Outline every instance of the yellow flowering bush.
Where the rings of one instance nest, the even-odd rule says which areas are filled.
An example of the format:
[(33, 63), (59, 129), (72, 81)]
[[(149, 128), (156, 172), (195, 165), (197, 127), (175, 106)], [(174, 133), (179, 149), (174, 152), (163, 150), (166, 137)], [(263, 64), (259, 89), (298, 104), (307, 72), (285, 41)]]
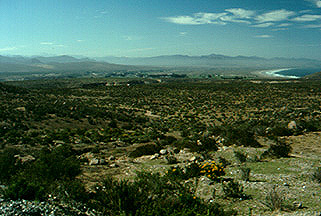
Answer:
[(215, 161), (211, 160), (212, 161), (207, 161), (199, 165), (200, 169), (200, 174), (203, 175), (204, 175), (213, 180), (217, 180), (219, 177), (225, 175), (225, 173), (223, 165), (220, 163), (216, 163)]

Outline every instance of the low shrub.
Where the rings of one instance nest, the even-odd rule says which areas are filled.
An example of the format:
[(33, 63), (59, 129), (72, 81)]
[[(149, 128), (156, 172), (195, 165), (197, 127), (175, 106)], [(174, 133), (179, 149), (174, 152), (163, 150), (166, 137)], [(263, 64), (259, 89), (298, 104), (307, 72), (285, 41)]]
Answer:
[(21, 164), (17, 162), (16, 158), (14, 156), (20, 153), (19, 152), (19, 151), (15, 149), (11, 148), (5, 148), (0, 154), (0, 183), (7, 183), (11, 178), (19, 172), (22, 167), (22, 165)]
[(250, 177), (250, 175), (251, 169), (247, 167), (243, 166), (241, 166), (240, 169), (241, 179), (245, 181), (249, 181)]
[(268, 207), (271, 211), (280, 210), (281, 210), (283, 205), (284, 205), (285, 196), (283, 192), (278, 189), (277, 186), (274, 185), (271, 190), (270, 190), (265, 194), (265, 198), (262, 202), (264, 205)]
[[(14, 200), (18, 199), (37, 200), (42, 200), (46, 198), (49, 193), (58, 193), (60, 189), (67, 192), (70, 191), (74, 199), (78, 196), (73, 193), (77, 191), (81, 192), (80, 182), (76, 187), (75, 177), (81, 172), (80, 167), (80, 163), (77, 159), (73, 150), (69, 145), (61, 145), (51, 150), (47, 148), (42, 149), (39, 153), (34, 153), (38, 155), (36, 160), (27, 164), (19, 169), (19, 172), (16, 171), (7, 181), (7, 188), (4, 192), (6, 198), (9, 198)], [(71, 187), (60, 187), (67, 182)], [(75, 187), (77, 188), (72, 192)]]
[(179, 149), (189, 148), (192, 152), (197, 152), (201, 153), (213, 151), (217, 151), (218, 150), (218, 146), (215, 140), (211, 137), (204, 135), (197, 135), (192, 138), (184, 138), (173, 143), (173, 145)]
[(168, 169), (165, 176), (173, 180), (177, 181), (182, 180), (186, 180), (191, 178), (200, 176), (203, 175), (199, 172), (201, 171), (199, 163), (193, 162), (189, 164), (184, 168), (178, 166)]
[(293, 131), (286, 126), (288, 125), (277, 125), (273, 127), (272, 126), (271, 130), (270, 130), (268, 135), (273, 136), (289, 136), (293, 135)]
[(178, 159), (173, 155), (166, 155), (165, 157), (167, 161), (168, 164), (177, 164), (178, 163)]
[(231, 165), (231, 162), (229, 161), (225, 158), (220, 156), (218, 159), (218, 161), (221, 165), (222, 163), (223, 168), (225, 168), (230, 165)]
[(270, 145), (270, 147), (260, 156), (263, 157), (263, 158), (268, 156), (269, 157), (281, 158), (282, 157), (289, 157), (290, 152), (292, 151), (292, 147), (283, 140), (276, 138), (275, 141), (275, 143)]
[(318, 167), (318, 169), (317, 167), (312, 175), (313, 180), (318, 181), (316, 182), (321, 183), (321, 167)]
[(243, 152), (239, 151), (234, 151), (234, 155), (236, 159), (237, 157), (237, 160), (241, 163), (245, 163), (247, 160), (247, 154)]
[(228, 183), (223, 183), (223, 190), (225, 197), (234, 198), (247, 199), (251, 198), (248, 195), (244, 194), (243, 190), (244, 190), (242, 185), (237, 182), (233, 181), (229, 181)]
[(157, 153), (161, 149), (160, 146), (157, 145), (152, 143), (148, 143), (150, 144), (145, 144), (141, 146), (138, 146), (134, 151), (129, 154), (130, 157), (140, 157), (144, 155), (151, 155)]
[(255, 138), (255, 135), (253, 131), (251, 126), (246, 124), (242, 124), (240, 125), (231, 125), (222, 126), (221, 131), (220, 129), (219, 135), (223, 136), (225, 139), (224, 144), (227, 145), (232, 145), (234, 144), (238, 146), (257, 147), (261, 147), (261, 146)]
[(143, 172), (137, 174), (136, 179), (132, 182), (121, 180), (123, 181), (118, 181), (108, 178), (99, 186), (95, 186), (95, 191), (91, 195), (91, 206), (107, 215), (139, 215), (143, 216), (148, 215), (171, 215), (175, 216), (182, 215), (234, 215), (235, 212), (224, 211), (218, 204), (212, 203), (206, 203), (190, 192), (190, 189), (184, 186), (177, 181), (168, 178), (159, 174), (154, 174)]
[(225, 172), (223, 167), (222, 164), (219, 164), (212, 160), (213, 161), (207, 161), (199, 165), (200, 169), (200, 174), (204, 175), (213, 180), (216, 181), (222, 176), (225, 175)]

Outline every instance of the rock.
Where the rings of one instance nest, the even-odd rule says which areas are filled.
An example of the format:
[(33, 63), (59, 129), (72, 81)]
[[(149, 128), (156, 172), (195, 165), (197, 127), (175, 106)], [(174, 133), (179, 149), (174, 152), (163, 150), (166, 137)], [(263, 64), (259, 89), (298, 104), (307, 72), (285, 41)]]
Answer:
[(197, 160), (197, 157), (196, 156), (192, 156), (189, 160), (191, 162), (193, 162)]
[(18, 162), (18, 161), (22, 164), (30, 162), (35, 160), (35, 158), (33, 156), (29, 155), (25, 156), (15, 155), (14, 157), (16, 158), (16, 162)]
[(20, 158), (22, 163), (23, 164), (27, 162), (30, 162), (35, 160), (35, 158), (33, 156), (29, 155), (25, 156)]
[(303, 206), (302, 202), (294, 202), (293, 204), (296, 209), (302, 209), (303, 207)]
[(115, 159), (115, 158), (112, 154), (108, 159), (110, 161), (116, 160)]
[(181, 149), (179, 152), (179, 154), (185, 154), (187, 152), (185, 150)]
[(98, 165), (99, 164), (99, 160), (100, 159), (94, 158), (90, 160), (89, 165)]
[(115, 168), (119, 167), (119, 165), (115, 163), (112, 164), (108, 166), (111, 168)]
[(293, 130), (297, 129), (297, 125), (295, 121), (292, 121), (288, 123), (288, 129)]
[(163, 155), (167, 154), (167, 150), (165, 149), (161, 149), (159, 153), (162, 155)]
[(26, 108), (24, 107), (17, 107), (16, 110), (18, 111), (25, 112), (26, 110)]
[(160, 156), (158, 155), (160, 154), (156, 153), (149, 158), (152, 160), (154, 160), (158, 158)]

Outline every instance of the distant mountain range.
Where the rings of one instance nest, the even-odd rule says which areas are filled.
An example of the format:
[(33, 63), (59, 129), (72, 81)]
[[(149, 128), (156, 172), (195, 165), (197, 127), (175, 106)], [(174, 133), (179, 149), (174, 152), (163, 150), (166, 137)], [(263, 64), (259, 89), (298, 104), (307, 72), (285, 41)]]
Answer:
[(187, 68), (191, 68), (188, 70), (196, 70), (200, 68), (213, 71), (217, 70), (226, 71), (250, 71), (267, 69), (290, 68), (314, 68), (321, 69), (321, 61), (317, 60), (300, 58), (270, 58), (270, 59), (253, 56), (236, 56), (234, 57), (222, 55), (213, 54), (209, 55), (198, 56), (178, 55), (170, 55), (151, 57), (130, 58), (128, 57), (116, 57), (78, 58), (66, 55), (48, 57), (40, 56), (25, 57), (23, 56), (0, 56), (0, 72), (4, 72), (8, 73), (13, 72), (43, 72), (47, 73), (54, 72), (108, 72), (137, 70), (147, 70), (153, 68), (165, 67), (174, 69), (179, 67), (181, 71)]
[(199, 56), (177, 55), (171, 55), (151, 57), (132, 58), (126, 57), (108, 57), (94, 58), (98, 61), (101, 61), (118, 64), (133, 65), (165, 66), (182, 67), (214, 67), (237, 68), (255, 68), (259, 69), (264, 68), (282, 68), (286, 67), (297, 68), (301, 68), (312, 67), (321, 68), (321, 61), (317, 60), (301, 58), (270, 58), (270, 59), (254, 56), (236, 56), (234, 57), (222, 55), (212, 54), (210, 55)]
[(104, 62), (97, 62), (96, 60), (87, 58), (76, 58), (71, 56), (65, 55), (60, 56), (47, 57), (39, 56), (28, 57), (18, 56), (0, 56), (0, 72), (59, 72), (63, 71), (68, 72), (76, 72), (93, 71), (102, 72), (118, 70), (129, 70), (137, 67), (122, 65), (112, 64)]

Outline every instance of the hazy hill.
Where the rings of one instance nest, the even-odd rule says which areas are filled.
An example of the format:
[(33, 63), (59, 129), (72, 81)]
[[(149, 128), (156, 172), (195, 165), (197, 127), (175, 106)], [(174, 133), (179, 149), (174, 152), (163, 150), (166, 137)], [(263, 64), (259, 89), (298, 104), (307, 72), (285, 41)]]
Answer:
[(76, 71), (79, 72), (90, 71), (105, 72), (117, 70), (128, 70), (138, 68), (134, 66), (119, 65), (115, 64), (110, 64), (106, 62), (98, 62), (94, 60), (87, 58), (83, 58), (79, 59), (71, 56), (64, 55), (62, 56), (47, 57), (37, 56), (31, 58), (19, 56), (11, 56), (13, 57), (5, 56), (0, 56), (0, 72), (65, 72), (72, 72)]
[(236, 57), (213, 54), (209, 55), (198, 56), (178, 55), (168, 55), (152, 57), (131, 58), (127, 57), (112, 57), (114, 56), (95, 58), (98, 61), (104, 61), (117, 64), (136, 65), (163, 66), (171, 66), (180, 67), (184, 66), (203, 67), (217, 67), (242, 68), (246, 67), (257, 68), (277, 68), (290, 67), (299, 68), (312, 67), (321, 68), (321, 61), (311, 59), (297, 58), (274, 58), (268, 59), (255, 56), (234, 56)]
[(305, 79), (321, 79), (321, 70), (320, 72), (315, 73), (302, 77)]

